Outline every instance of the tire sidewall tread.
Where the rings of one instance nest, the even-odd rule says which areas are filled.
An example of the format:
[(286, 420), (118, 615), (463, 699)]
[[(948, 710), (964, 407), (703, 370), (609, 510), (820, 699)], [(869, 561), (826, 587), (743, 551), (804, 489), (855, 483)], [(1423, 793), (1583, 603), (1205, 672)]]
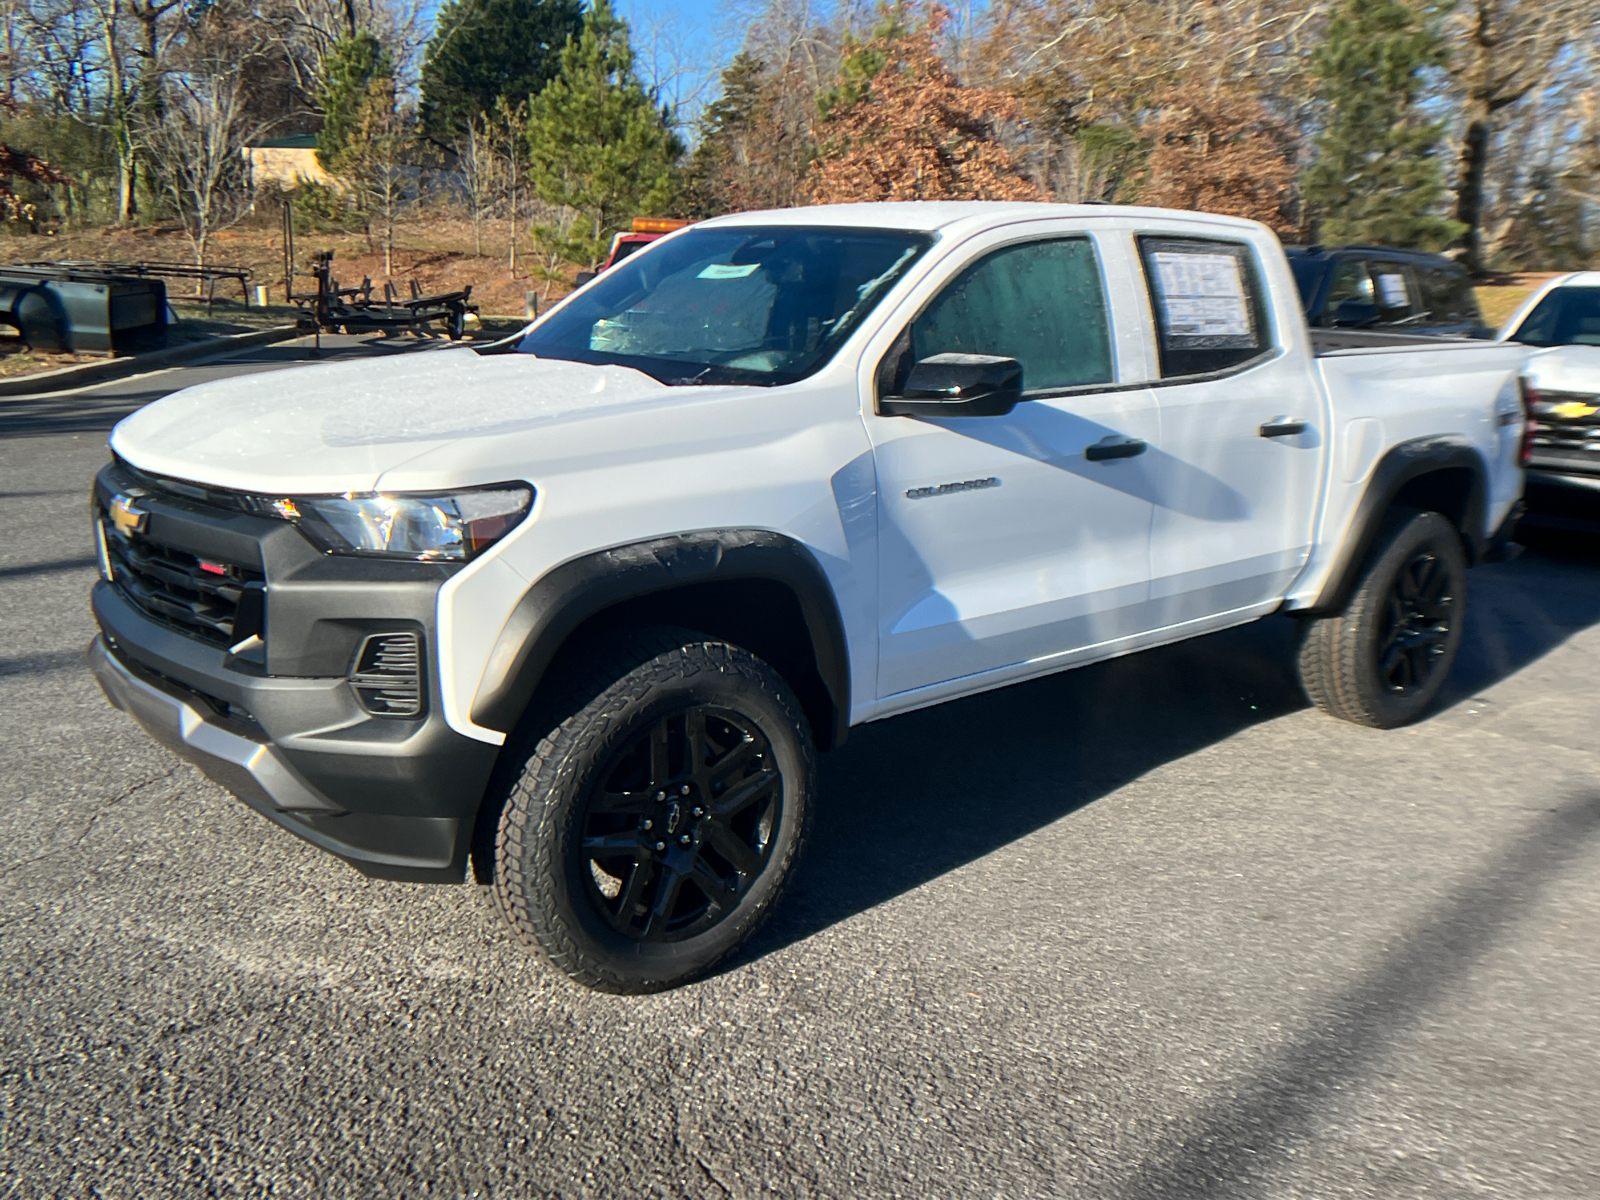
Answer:
[[(1467, 602), (1466, 558), (1457, 529), (1438, 512), (1399, 508), (1391, 510), (1344, 610), (1326, 617), (1305, 619), (1296, 661), (1303, 688), (1314, 704), (1337, 718), (1374, 728), (1393, 728), (1415, 721), (1430, 707), (1443, 686), (1460, 645)], [(1439, 556), (1448, 560), (1455, 579), (1454, 612), (1442, 662), (1434, 670), (1426, 685), (1410, 696), (1396, 697), (1386, 691), (1377, 675), (1374, 648), (1387, 609), (1390, 590), (1400, 569), (1430, 543)]]
[[(815, 786), (815, 752), (804, 712), (790, 688), (770, 666), (746, 650), (686, 629), (655, 627), (622, 635), (572, 673), (549, 712), (566, 715), (540, 736), (525, 732), (513, 754), (524, 765), (510, 782), (497, 830), (493, 887), (496, 904), (521, 939), (578, 982), (597, 990), (640, 994), (672, 987), (704, 974), (739, 949), (777, 902), (806, 840)], [(568, 846), (591, 774), (605, 763), (618, 741), (633, 736), (649, 711), (681, 700), (687, 690), (724, 703), (739, 692), (767, 712), (756, 718), (784, 769), (784, 811), (770, 861), (753, 886), (754, 896), (707, 932), (647, 953), (637, 942), (630, 956), (621, 935), (602, 928), (597, 917), (579, 909), (588, 901), (567, 885)]]

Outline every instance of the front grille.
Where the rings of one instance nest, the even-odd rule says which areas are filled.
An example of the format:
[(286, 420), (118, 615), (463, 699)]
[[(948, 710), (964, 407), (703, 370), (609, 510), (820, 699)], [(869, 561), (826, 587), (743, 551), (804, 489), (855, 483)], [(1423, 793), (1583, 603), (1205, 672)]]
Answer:
[(412, 717), (420, 715), (422, 707), (421, 652), (419, 636), (414, 633), (387, 633), (368, 636), (361, 645), (349, 680), (364, 708), (375, 716)]
[(1536, 456), (1542, 451), (1564, 454), (1594, 455), (1600, 466), (1600, 396), (1584, 393), (1560, 392), (1539, 389), (1531, 406), (1532, 425), (1530, 443)]
[(258, 569), (207, 559), (174, 547), (163, 545), (138, 532), (124, 538), (102, 521), (102, 530), (113, 583), (130, 602), (152, 617), (211, 643), (228, 647), (263, 631), (265, 577)]

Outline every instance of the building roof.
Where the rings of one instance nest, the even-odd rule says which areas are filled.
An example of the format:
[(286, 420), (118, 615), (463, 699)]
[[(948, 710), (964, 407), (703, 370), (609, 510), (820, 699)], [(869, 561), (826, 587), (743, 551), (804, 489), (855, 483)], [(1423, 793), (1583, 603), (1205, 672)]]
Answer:
[(247, 144), (246, 149), (316, 149), (318, 134), (301, 134), (255, 141)]

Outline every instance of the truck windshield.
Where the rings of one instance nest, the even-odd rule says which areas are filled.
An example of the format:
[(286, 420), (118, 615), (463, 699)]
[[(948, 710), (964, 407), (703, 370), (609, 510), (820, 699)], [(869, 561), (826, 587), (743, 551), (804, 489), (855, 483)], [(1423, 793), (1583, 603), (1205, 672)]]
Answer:
[(636, 368), (669, 385), (712, 383), (784, 384), (817, 371), (933, 240), (931, 235), (900, 231), (785, 226), (698, 228), (637, 253), (604, 274), (584, 292), (528, 332), (517, 350), (542, 357)]
[(1555, 288), (1543, 298), (1510, 336), (1510, 340), (1541, 347), (1564, 345), (1600, 345), (1600, 288), (1568, 286)]

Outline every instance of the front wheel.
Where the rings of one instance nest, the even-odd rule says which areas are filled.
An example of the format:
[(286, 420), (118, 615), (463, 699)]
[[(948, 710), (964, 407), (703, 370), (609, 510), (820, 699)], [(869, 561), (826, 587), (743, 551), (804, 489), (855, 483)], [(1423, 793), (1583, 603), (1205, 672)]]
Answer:
[(768, 664), (741, 648), (678, 629), (655, 629), (623, 636), (606, 661), (573, 687), (562, 710), (571, 713), (533, 747), (506, 798), (496, 844), (495, 898), (519, 935), (577, 981), (607, 992), (640, 993), (672, 987), (698, 976), (732, 953), (756, 929), (776, 902), (804, 840), (814, 780), (814, 752), (805, 716), (788, 685)]
[(1460, 538), (1451, 523), (1439, 513), (1397, 509), (1369, 559), (1355, 590), (1342, 613), (1306, 620), (1297, 657), (1301, 682), (1311, 701), (1335, 717), (1372, 727), (1391, 728), (1416, 720), (1433, 701), (1445, 681), (1460, 644), (1466, 601), (1466, 561)]

